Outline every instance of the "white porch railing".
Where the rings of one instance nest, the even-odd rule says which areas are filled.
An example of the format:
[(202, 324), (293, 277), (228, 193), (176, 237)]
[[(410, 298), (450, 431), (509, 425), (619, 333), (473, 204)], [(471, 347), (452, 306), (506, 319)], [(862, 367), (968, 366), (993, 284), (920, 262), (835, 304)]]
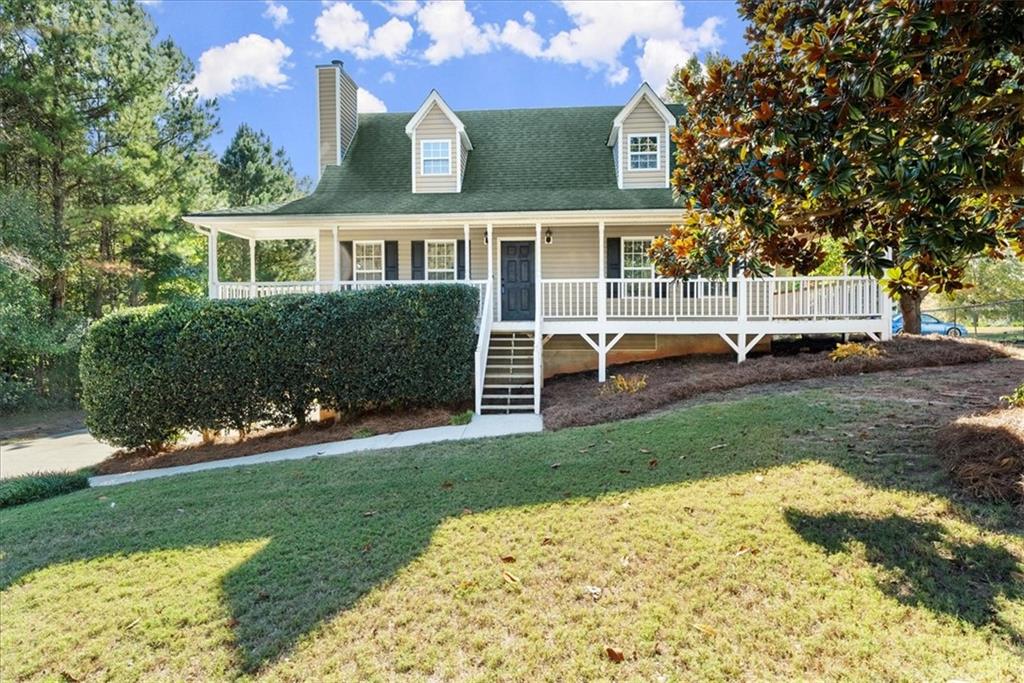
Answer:
[(854, 276), (830, 277), (775, 277), (762, 279), (738, 278), (681, 281), (625, 279), (546, 279), (541, 282), (544, 320), (673, 320), (797, 320), (882, 318), (882, 297), (878, 281), (870, 277)]
[(488, 353), (493, 319), (493, 309), (494, 303), (491, 283), (486, 280), (480, 290), (480, 299), (481, 305), (478, 332), (478, 341), (475, 353), (474, 378), (475, 411), (479, 416), (481, 412)]

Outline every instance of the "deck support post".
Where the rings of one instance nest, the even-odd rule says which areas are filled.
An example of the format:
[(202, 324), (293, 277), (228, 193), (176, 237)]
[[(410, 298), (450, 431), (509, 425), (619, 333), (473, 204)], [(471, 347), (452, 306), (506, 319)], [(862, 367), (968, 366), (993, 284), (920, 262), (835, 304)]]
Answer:
[(607, 378), (607, 336), (605, 332), (599, 333), (598, 352), (599, 365), (598, 370), (598, 381), (604, 383)]
[(209, 290), (208, 294), (210, 299), (215, 299), (219, 298), (219, 286), (218, 261), (217, 245), (218, 237), (218, 230), (214, 227), (210, 227), (208, 234), (208, 280)]
[(256, 240), (253, 238), (249, 238), (249, 271), (250, 275), (249, 280), (249, 297), (253, 299), (257, 297), (256, 286)]
[(465, 280), (468, 281), (472, 280), (471, 273), (470, 252), (471, 254), (470, 245), (470, 227), (468, 223), (463, 224), (464, 234), (464, 247), (465, 267), (464, 272)]
[(339, 229), (336, 224), (332, 229), (333, 250), (332, 254), (333, 258), (333, 287), (334, 291), (340, 290), (341, 270), (341, 253), (339, 237)]
[(741, 363), (746, 360), (747, 348), (746, 340), (747, 336), (745, 332), (742, 332), (737, 335), (737, 362)]

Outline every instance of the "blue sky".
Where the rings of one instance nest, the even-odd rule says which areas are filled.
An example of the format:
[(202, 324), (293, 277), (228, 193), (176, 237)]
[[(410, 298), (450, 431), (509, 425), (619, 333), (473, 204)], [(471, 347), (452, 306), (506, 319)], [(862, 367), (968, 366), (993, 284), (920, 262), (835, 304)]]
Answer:
[(661, 92), (671, 67), (695, 53), (699, 58), (711, 50), (737, 57), (743, 50), (743, 26), (733, 2), (497, 2), (404, 0), (373, 2), (291, 2), (276, 0), (222, 1), (158, 0), (145, 3), (162, 36), (172, 38), (198, 66), (196, 85), (203, 95), (219, 99), (221, 129), (212, 142), (219, 154), (241, 122), (266, 131), (277, 146), (285, 147), (299, 174), (316, 177), (313, 66), (340, 58), (361, 89), (361, 111), (414, 111), (434, 87), (454, 109), (561, 106), (624, 103), (644, 79)]

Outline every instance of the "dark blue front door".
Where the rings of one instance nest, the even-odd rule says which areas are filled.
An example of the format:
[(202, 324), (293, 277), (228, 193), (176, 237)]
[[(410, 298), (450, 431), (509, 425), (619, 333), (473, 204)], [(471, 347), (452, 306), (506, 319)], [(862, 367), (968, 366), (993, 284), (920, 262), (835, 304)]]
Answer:
[(534, 243), (530, 241), (501, 242), (501, 320), (533, 320), (535, 314)]

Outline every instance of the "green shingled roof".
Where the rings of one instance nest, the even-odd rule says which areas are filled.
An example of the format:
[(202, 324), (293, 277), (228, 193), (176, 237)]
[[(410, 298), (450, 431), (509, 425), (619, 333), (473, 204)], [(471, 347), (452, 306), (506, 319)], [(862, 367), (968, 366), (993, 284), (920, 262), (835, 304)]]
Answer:
[[(466, 111), (457, 113), (474, 145), (468, 159), (461, 193), (411, 193), (411, 143), (404, 129), (412, 113), (361, 114), (354, 144), (340, 165), (327, 166), (313, 194), (279, 206), (231, 209), (194, 215), (283, 215), (459, 213), (556, 210), (673, 208), (671, 189), (618, 190), (611, 148), (606, 145), (619, 106), (599, 107)], [(678, 118), (682, 107), (669, 105)]]

